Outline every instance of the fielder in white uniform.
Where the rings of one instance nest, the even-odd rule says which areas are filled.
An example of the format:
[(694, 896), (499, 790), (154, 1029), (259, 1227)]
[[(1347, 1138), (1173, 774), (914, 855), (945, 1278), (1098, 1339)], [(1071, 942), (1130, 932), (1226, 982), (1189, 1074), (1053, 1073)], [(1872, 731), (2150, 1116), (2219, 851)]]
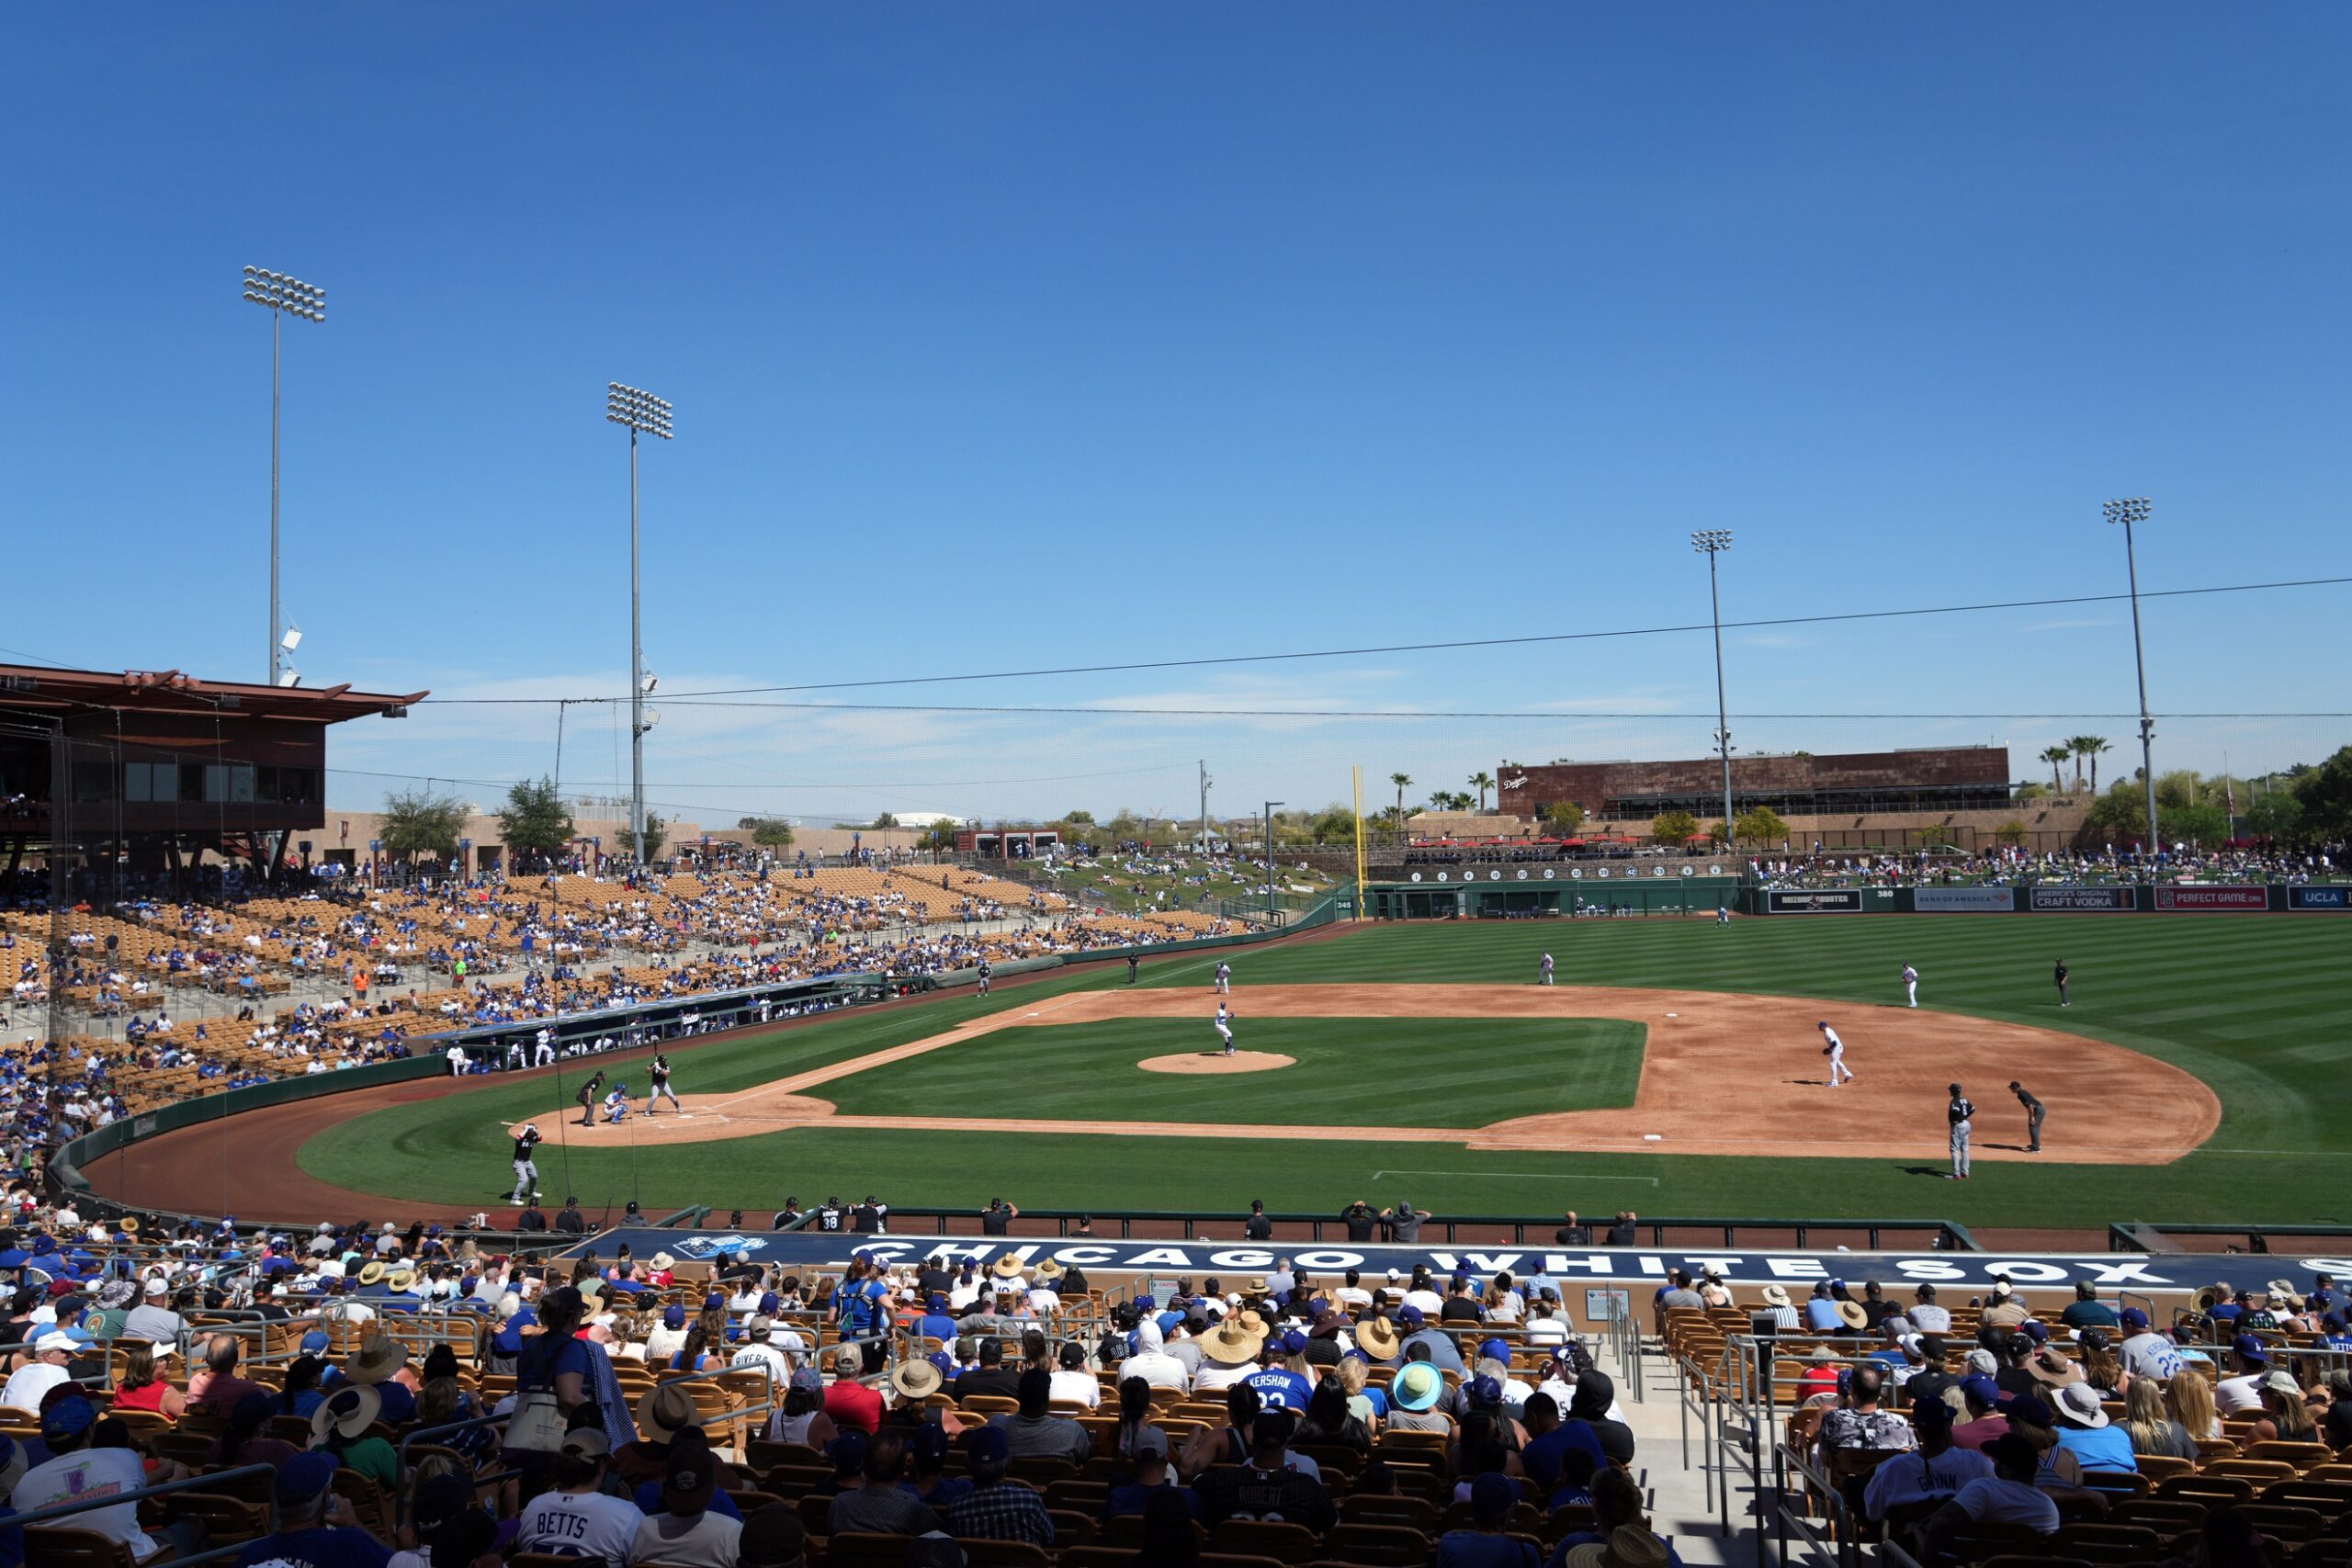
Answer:
[(544, 1027), (537, 1032), (534, 1056), (534, 1066), (543, 1066), (551, 1065), (557, 1060), (557, 1053), (553, 1041), (553, 1034), (549, 1029)]
[(1235, 1044), (1230, 1026), (1231, 1014), (1227, 1004), (1220, 1000), (1214, 1021), (1214, 1027), (1223, 1042), (1223, 1054), (1229, 1056), (1235, 1054)]
[(1901, 976), (1909, 1007), (1917, 1009), (1917, 996), (1919, 976), (1915, 967), (1906, 963), (1902, 968)]
[(1825, 1021), (1816, 1024), (1826, 1042), (1824, 1052), (1829, 1062), (1829, 1087), (1834, 1088), (1857, 1076), (1844, 1064), (1844, 1048), (1842, 1041), (1832, 1027)]
[(1230, 964), (1221, 960), (1215, 970), (1215, 990), (1218, 995), (1230, 995)]
[(1539, 968), (1540, 972), (1539, 984), (1544, 986), (1554, 985), (1555, 959), (1547, 951), (1542, 956)]

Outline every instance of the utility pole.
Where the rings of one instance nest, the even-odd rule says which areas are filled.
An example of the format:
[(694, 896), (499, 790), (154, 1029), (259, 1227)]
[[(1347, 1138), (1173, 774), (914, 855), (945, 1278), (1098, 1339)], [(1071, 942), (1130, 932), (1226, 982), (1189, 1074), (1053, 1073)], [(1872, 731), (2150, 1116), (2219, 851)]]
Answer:
[(1206, 773), (1204, 759), (1198, 762), (1199, 773), (1200, 812), (1200, 852), (1204, 858), (1209, 853), (1206, 806), (1206, 795), (1212, 780)]
[(2102, 509), (2109, 525), (2121, 524), (2125, 534), (2140, 711), (2140, 731), (2143, 755), (2143, 769), (2147, 827), (2143, 853), (2150, 858), (2161, 852), (2163, 841), (2159, 830), (2155, 780), (2152, 760), (2153, 719), (2149, 710), (2145, 675), (2140, 604), (2136, 581), (2136, 558), (2132, 525), (2148, 520), (2151, 510), (2150, 499), (2143, 497), (2109, 501)]
[(274, 686), (294, 683), (282, 678), (283, 654), (290, 651), (283, 625), (280, 594), (280, 413), (282, 378), (282, 319), (288, 313), (319, 324), (325, 320), (324, 290), (279, 273), (249, 266), (243, 268), (243, 299), (271, 310), (273, 357), (269, 599), (269, 682)]
[(1270, 929), (1274, 925), (1275, 910), (1273, 829), (1273, 812), (1284, 802), (1269, 800), (1265, 802), (1263, 822), (1266, 852), (1267, 897), (1267, 911)]

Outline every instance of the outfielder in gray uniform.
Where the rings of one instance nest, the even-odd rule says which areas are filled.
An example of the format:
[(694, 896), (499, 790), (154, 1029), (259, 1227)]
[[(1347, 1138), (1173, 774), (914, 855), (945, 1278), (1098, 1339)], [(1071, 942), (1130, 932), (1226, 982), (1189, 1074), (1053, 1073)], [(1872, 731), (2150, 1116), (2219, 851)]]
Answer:
[(1954, 1083), (1949, 1086), (1951, 1098), (1947, 1110), (1950, 1125), (1950, 1147), (1953, 1179), (1967, 1179), (1970, 1174), (1970, 1155), (1972, 1122), (1974, 1108), (1962, 1092), (1962, 1085)]

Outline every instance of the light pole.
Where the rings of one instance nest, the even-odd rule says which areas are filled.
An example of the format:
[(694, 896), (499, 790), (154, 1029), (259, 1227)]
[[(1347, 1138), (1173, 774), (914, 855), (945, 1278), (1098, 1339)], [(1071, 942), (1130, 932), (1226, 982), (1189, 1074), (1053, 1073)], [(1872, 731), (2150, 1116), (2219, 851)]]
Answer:
[(1717, 584), (1716, 556), (1732, 546), (1732, 533), (1728, 530), (1702, 530), (1691, 533), (1693, 549), (1707, 556), (1709, 563), (1711, 597), (1711, 618), (1713, 626), (1719, 707), (1719, 726), (1714, 735), (1721, 755), (1726, 850), (1733, 841), (1733, 806), (1727, 712), (1721, 634), (1719, 590)]
[(1205, 761), (1202, 760), (1198, 762), (1200, 798), (1200, 830), (1199, 853), (1205, 859), (1209, 854), (1206, 821), (1206, 795), (1212, 781), (1205, 770)]
[(1264, 803), (1263, 820), (1266, 850), (1267, 910), (1270, 928), (1275, 924), (1274, 885), (1273, 815), (1276, 808), (1286, 803), (1270, 800)]
[(287, 314), (322, 324), (325, 318), (325, 290), (284, 275), (248, 265), (243, 268), (243, 298), (272, 310), (273, 383), (272, 388), (269, 580), (269, 682), (278, 685), (283, 654), (280, 585), (280, 412), (282, 380), (282, 318)]
[(2125, 532), (2140, 712), (2140, 733), (2143, 753), (2143, 769), (2147, 824), (2143, 853), (2152, 858), (2162, 850), (2158, 826), (2156, 791), (2152, 758), (2153, 719), (2149, 710), (2137, 584), (2133, 524), (2147, 522), (2151, 509), (2150, 499), (2143, 497), (2105, 502), (2103, 512), (2109, 525), (2121, 524)]
[(642, 738), (646, 728), (643, 702), (647, 693), (641, 642), (639, 487), (639, 436), (645, 433), (667, 440), (673, 438), (672, 404), (648, 392), (613, 381), (608, 384), (607, 421), (626, 426), (629, 433), (629, 491), (630, 512), (629, 549), (632, 661), (630, 699), (632, 787), (630, 811), (632, 851), (637, 869), (643, 869), (645, 813), (642, 751)]

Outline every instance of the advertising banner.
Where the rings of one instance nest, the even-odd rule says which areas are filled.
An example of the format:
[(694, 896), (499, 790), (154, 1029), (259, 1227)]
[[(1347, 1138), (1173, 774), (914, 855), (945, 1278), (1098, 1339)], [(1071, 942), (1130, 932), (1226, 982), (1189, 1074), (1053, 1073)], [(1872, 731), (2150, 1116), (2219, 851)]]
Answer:
[(2294, 886), (2288, 889), (2288, 902), (2290, 909), (2301, 911), (2352, 912), (2352, 886), (2333, 885), (2314, 886)]
[(1821, 1279), (1881, 1280), (1893, 1291), (1928, 1281), (1957, 1294), (1982, 1292), (2000, 1278), (2041, 1289), (2064, 1288), (2086, 1279), (2103, 1291), (2188, 1291), (2220, 1280), (2256, 1289), (2278, 1275), (2352, 1269), (2352, 1258), (2344, 1256), (2071, 1254), (1927, 1251), (1764, 1250), (1703, 1247), (1566, 1247), (1543, 1246), (1283, 1242), (1278, 1245), (1171, 1239), (1040, 1239), (763, 1231), (699, 1232), (625, 1227), (603, 1232), (563, 1256), (611, 1258), (623, 1241), (640, 1258), (665, 1249), (680, 1258), (723, 1266), (771, 1264), (802, 1269), (845, 1265), (853, 1252), (889, 1265), (944, 1256), (953, 1267), (969, 1259), (985, 1268), (1006, 1255), (1029, 1267), (1048, 1258), (1094, 1272), (1169, 1276), (1263, 1273), (1286, 1258), (1303, 1278), (1334, 1277), (1351, 1268), (1365, 1274), (1425, 1266), (1442, 1275), (1463, 1268), (1481, 1277), (1506, 1269), (1525, 1281), (1569, 1287), (1638, 1280), (1644, 1303), (1671, 1269), (1716, 1267), (1734, 1286), (1804, 1283)]
[(2161, 912), (2257, 912), (2268, 909), (2268, 890), (2262, 886), (2160, 886), (2154, 889), (2154, 908)]
[(2133, 889), (2124, 886), (2042, 885), (2031, 887), (2029, 907), (2033, 911), (2096, 911), (2117, 912), (2132, 910), (2135, 907)]
[(1789, 891), (1773, 890), (1768, 893), (1768, 910), (1771, 913), (1806, 914), (1859, 914), (1863, 912), (1863, 893), (1858, 889)]
[(2007, 886), (1962, 887), (1918, 887), (1914, 891), (1915, 909), (1920, 912), (2012, 912), (2016, 907), (2014, 890)]

